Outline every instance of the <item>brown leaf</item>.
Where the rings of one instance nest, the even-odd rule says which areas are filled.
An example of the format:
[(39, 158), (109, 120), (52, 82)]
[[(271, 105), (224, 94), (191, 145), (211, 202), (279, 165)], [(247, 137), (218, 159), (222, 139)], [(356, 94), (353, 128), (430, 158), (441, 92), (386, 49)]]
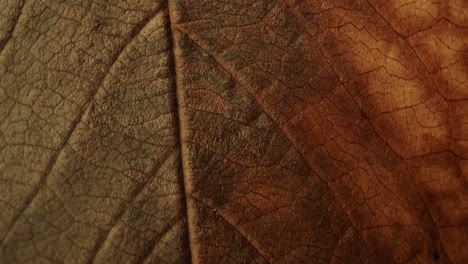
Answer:
[(467, 6), (464, 0), (433, 2), (426, 0), (215, 1), (192, 0), (146, 1), (51, 1), (31, 0), (27, 1), (0, 1), (0, 236), (1, 240), (0, 263), (464, 263), (468, 262), (468, 190), (466, 172), (468, 168), (467, 51)]

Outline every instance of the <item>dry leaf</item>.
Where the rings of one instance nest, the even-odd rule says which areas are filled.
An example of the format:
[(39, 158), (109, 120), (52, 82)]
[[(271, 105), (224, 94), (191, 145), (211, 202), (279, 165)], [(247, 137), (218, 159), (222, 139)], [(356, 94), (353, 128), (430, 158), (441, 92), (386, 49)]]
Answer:
[(0, 1), (0, 263), (423, 263), (468, 263), (468, 201), (467, 170), (468, 147), (467, 68), (468, 6), (465, 0), (442, 1), (370, 0), (245, 0), (229, 1), (179, 0), (161, 1), (61, 0)]

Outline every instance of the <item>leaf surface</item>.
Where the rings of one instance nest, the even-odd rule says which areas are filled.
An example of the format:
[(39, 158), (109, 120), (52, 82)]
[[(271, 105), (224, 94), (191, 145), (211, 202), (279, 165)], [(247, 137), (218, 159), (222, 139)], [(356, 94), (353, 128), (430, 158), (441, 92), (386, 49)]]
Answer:
[(0, 105), (0, 211), (1, 263), (464, 263), (468, 261), (467, 116), (467, 8), (465, 0), (444, 2), (390, 0), (386, 1), (200, 1), (192, 0), (148, 1), (48, 1), (32, 0), (28, 1), (0, 1)]

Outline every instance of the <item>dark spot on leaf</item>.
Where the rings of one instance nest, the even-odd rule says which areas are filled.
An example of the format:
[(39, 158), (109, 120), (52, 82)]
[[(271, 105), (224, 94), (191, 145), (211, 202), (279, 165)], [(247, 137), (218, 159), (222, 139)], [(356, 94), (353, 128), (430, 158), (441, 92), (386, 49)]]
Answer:
[(214, 46), (217, 42), (218, 41), (214, 38), (207, 38), (205, 41), (205, 43), (209, 46)]

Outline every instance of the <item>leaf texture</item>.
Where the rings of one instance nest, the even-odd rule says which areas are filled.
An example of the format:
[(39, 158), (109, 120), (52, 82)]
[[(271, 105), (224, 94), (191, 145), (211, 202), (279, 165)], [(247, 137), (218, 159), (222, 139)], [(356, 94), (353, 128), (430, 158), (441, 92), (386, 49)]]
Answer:
[(468, 263), (467, 109), (467, 1), (287, 0), (226, 1), (182, 0), (156, 1), (62, 0), (0, 1), (0, 259), (0, 263), (422, 263)]

